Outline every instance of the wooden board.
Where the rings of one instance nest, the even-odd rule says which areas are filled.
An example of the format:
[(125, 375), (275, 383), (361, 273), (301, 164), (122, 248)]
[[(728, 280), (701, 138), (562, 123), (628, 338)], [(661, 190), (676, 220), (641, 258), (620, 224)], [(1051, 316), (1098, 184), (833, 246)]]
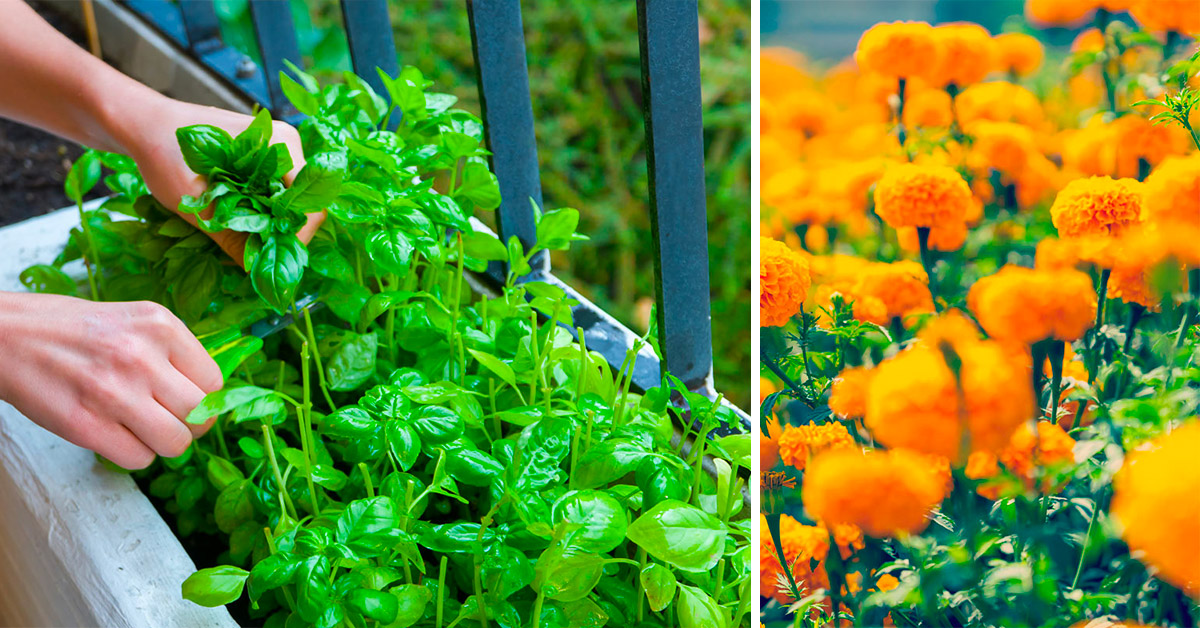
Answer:
[[(225, 608), (206, 609), (181, 599), (180, 584), (196, 568), (172, 532), (130, 477), (106, 470), (97, 463), (92, 453), (70, 444), (36, 425), (0, 400), (0, 626), (25, 626), (236, 627)], [(18, 273), (30, 264), (51, 262), (62, 248), (71, 227), (78, 225), (78, 215), (73, 207), (0, 229), (0, 291), (22, 291)], [(0, 355), (0, 365), (9, 358)]]

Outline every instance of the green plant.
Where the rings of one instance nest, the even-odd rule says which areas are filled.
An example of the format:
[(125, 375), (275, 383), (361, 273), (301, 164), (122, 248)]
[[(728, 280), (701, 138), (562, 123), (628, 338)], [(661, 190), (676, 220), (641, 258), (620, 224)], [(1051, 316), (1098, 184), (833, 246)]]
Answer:
[[(751, 570), (741, 473), (749, 470), (749, 435), (709, 439), (710, 430), (733, 417), (722, 404), (688, 392), (674, 379), (642, 396), (630, 391), (634, 347), (620, 370), (572, 339), (570, 300), (553, 284), (517, 281), (535, 253), (580, 241), (575, 209), (536, 211), (538, 245), (529, 251), (474, 227), (471, 215), (499, 205), (496, 180), (487, 167), (480, 123), (408, 66), (395, 78), (384, 76), (392, 106), (354, 75), (325, 88), (303, 72), (285, 87), (296, 107), (310, 116), (300, 126), (307, 164), (290, 188), (279, 181), (291, 164), (269, 135), (269, 119), (261, 113), (247, 131), (233, 138), (200, 126), (177, 133), (189, 164), (210, 181), (204, 197), (183, 202), (183, 212), (215, 206), (200, 226), (249, 232), (245, 272), (224, 260), (216, 244), (135, 185), (109, 186), (119, 194), (89, 216), (91, 236), (76, 231), (57, 264), (31, 273), (30, 285), (63, 287), (60, 265), (82, 255), (104, 281), (106, 299), (151, 299), (170, 306), (185, 319), (221, 367), (227, 382), (190, 414), (190, 423), (218, 417), (213, 429), (178, 458), (164, 460), (140, 476), (184, 537), (216, 543), (218, 565), (199, 570), (181, 585), (184, 598), (212, 607), (246, 598), (245, 619), (270, 626), (656, 626), (748, 626)], [(475, 297), (467, 288), (463, 270), (482, 271), (491, 261), (507, 261), (510, 272), (500, 295)], [(263, 340), (241, 331), (264, 314), (290, 310), (298, 323)], [(294, 236), (306, 211), (326, 206), (329, 218), (307, 246)], [(668, 401), (675, 394), (688, 402), (690, 423), (677, 435)], [(315, 293), (326, 308), (299, 311), (296, 296)], [(107, 163), (126, 164), (118, 156), (90, 153)], [(118, 211), (136, 219), (112, 220)], [(386, 122), (401, 117), (394, 133)]]

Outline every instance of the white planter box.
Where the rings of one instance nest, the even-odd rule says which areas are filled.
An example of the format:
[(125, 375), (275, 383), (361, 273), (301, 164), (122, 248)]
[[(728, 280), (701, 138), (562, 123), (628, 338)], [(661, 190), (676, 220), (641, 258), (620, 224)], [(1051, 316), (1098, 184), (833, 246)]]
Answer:
[[(205, 609), (181, 599), (180, 584), (196, 568), (177, 539), (130, 477), (109, 471), (97, 463), (92, 453), (70, 444), (34, 424), (0, 400), (0, 626), (209, 627), (237, 627), (225, 608)], [(62, 248), (70, 228), (78, 224), (76, 209), (70, 208), (0, 229), (0, 291), (23, 291), (17, 276), (28, 265), (51, 262)], [(19, 356), (0, 356), (0, 367)]]

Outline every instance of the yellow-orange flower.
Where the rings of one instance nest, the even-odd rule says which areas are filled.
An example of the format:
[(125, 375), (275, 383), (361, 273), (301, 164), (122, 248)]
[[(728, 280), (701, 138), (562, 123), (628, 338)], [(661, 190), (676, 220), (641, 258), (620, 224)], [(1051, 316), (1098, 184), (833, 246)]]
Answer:
[(1149, 449), (1130, 453), (1114, 480), (1114, 493), (1111, 511), (1123, 529), (1122, 537), (1142, 561), (1159, 569), (1159, 577), (1194, 596), (1200, 596), (1200, 498), (1200, 465), (1196, 465), (1196, 456), (1200, 449), (1200, 421), (1193, 420), (1150, 443)]
[(937, 48), (934, 40), (933, 27), (924, 22), (893, 22), (877, 24), (866, 30), (860, 38), (854, 58), (861, 70), (898, 78), (910, 78), (926, 74), (937, 57)]
[[(1027, 422), (1018, 428), (1007, 447), (998, 456), (989, 452), (976, 452), (970, 456), (965, 472), (969, 478), (985, 480), (995, 478), (1000, 472), (998, 463), (1002, 463), (1007, 470), (1022, 481), (1026, 489), (1032, 489), (1039, 469), (1049, 469), (1073, 462), (1073, 449), (1076, 442), (1058, 424), (1045, 421), (1037, 421), (1037, 438)], [(996, 499), (1003, 491), (1003, 482), (989, 482), (980, 486), (977, 492), (990, 499)], [(1041, 490), (1048, 493), (1058, 489), (1047, 479), (1043, 479)]]
[[(865, 424), (878, 441), (890, 447), (902, 447), (955, 460), (962, 459), (963, 427), (955, 375), (946, 362), (942, 348), (920, 343), (881, 363), (869, 389)], [(996, 342), (961, 340), (951, 346), (961, 365), (960, 375), (965, 403), (964, 409), (970, 450), (994, 451), (1004, 447), (1015, 428), (1033, 415), (1034, 403), (1028, 357)]]
[(760, 376), (760, 396), (759, 403), (761, 403), (770, 395), (777, 391), (778, 389), (774, 382), (768, 378)]
[(1185, 157), (1167, 157), (1151, 173), (1146, 179), (1144, 185), (1147, 220), (1159, 223), (1182, 222), (1200, 226), (1200, 154), (1195, 154)]
[(950, 95), (942, 89), (925, 89), (913, 91), (906, 99), (903, 115), (903, 122), (911, 128), (949, 127), (953, 119)]
[(785, 325), (800, 309), (807, 296), (811, 283), (808, 261), (804, 257), (792, 250), (782, 243), (769, 238), (760, 238), (760, 315), (761, 325), (765, 327)]
[(1121, 300), (1128, 303), (1141, 305), (1151, 311), (1159, 311), (1161, 307), (1162, 296), (1150, 286), (1146, 270), (1137, 268), (1116, 267), (1112, 269), (1107, 287), (1107, 294), (1108, 298)]
[(803, 471), (811, 458), (827, 451), (840, 449), (855, 448), (855, 443), (845, 426), (837, 422), (831, 422), (820, 424), (807, 424), (799, 426), (787, 425), (778, 439), (779, 452), (781, 463)]
[(961, 92), (955, 101), (960, 123), (965, 127), (976, 121), (983, 120), (1018, 123), (1033, 126), (1041, 124), (1045, 118), (1041, 103), (1035, 95), (1027, 89), (1006, 81), (993, 81), (972, 85)]
[(1191, 140), (1183, 129), (1174, 125), (1152, 123), (1145, 117), (1138, 115), (1126, 115), (1113, 122), (1112, 126), (1117, 176), (1131, 178), (1138, 177), (1140, 169), (1139, 161), (1144, 160), (1152, 166), (1157, 165), (1169, 156), (1186, 154), (1191, 147)]
[[(791, 516), (785, 514), (780, 517), (780, 539), (784, 555), (789, 564), (790, 570), (801, 592), (826, 589), (830, 586), (824, 562), (829, 551), (830, 531), (825, 525), (810, 526), (802, 524)], [(762, 594), (784, 604), (796, 601), (789, 599), (786, 590), (779, 587), (780, 578), (784, 577), (775, 545), (767, 529), (766, 518), (760, 514), (760, 583)], [(862, 548), (862, 532), (847, 526), (835, 526), (833, 536), (843, 557), (848, 556), (852, 548)]]
[(1129, 7), (1129, 13), (1144, 29), (1151, 31), (1173, 31), (1190, 34), (1200, 33), (1200, 0), (1134, 0)]
[(1095, 2), (1090, 2), (1086, 0), (1026, 0), (1025, 9), (1025, 14), (1030, 21), (1041, 26), (1060, 26), (1073, 25), (1081, 22), (1090, 15), (1095, 8)]
[(931, 83), (938, 85), (954, 85), (961, 87), (982, 81), (991, 72), (996, 68), (998, 60), (998, 46), (986, 29), (977, 24), (964, 22), (939, 25), (934, 28), (934, 41), (937, 47), (937, 65), (931, 77)]
[(834, 414), (845, 419), (856, 419), (865, 416), (867, 392), (872, 376), (871, 370), (863, 367), (845, 368), (834, 380), (830, 390), (829, 407)]
[(899, 450), (861, 452), (857, 450), (840, 450), (826, 453), (813, 459), (802, 483), (806, 509), (813, 518), (831, 524), (850, 524), (861, 528), (865, 534), (876, 537), (888, 537), (920, 532), (928, 523), (927, 515), (943, 499), (944, 489), (925, 459), (911, 451)]
[(933, 311), (932, 296), (928, 286), (928, 277), (921, 265), (913, 261), (906, 260), (892, 263), (876, 263), (866, 266), (849, 292), (854, 302), (854, 315), (857, 319), (881, 325), (889, 324), (894, 317), (903, 318), (911, 314)]
[(1024, 172), (1027, 164), (1039, 154), (1033, 132), (1027, 127), (1018, 123), (1006, 122), (978, 121), (967, 127), (966, 132), (973, 136), (975, 141), (972, 146), (973, 153), (986, 165), (1008, 176), (1010, 180), (1017, 178)]
[(1093, 177), (1071, 181), (1057, 196), (1051, 209), (1052, 220), (1060, 235), (1065, 237), (1095, 234), (1117, 234), (1142, 220), (1144, 204), (1142, 183), (1129, 179), (1113, 179), (1109, 177)]
[(968, 306), (984, 329), (992, 337), (1029, 344), (1048, 339), (1071, 341), (1078, 339), (1093, 325), (1097, 306), (1097, 297), (1090, 277), (1085, 273), (1072, 269), (1051, 270), (1047, 269), (1030, 269), (1009, 265), (994, 274), (980, 279), (969, 289)]
[(1021, 76), (1025, 76), (1034, 73), (1041, 65), (1044, 58), (1044, 49), (1042, 45), (1035, 37), (1022, 33), (1006, 33), (995, 36), (998, 53), (998, 65), (1000, 70), (1014, 73)]
[(1070, 49), (1072, 53), (1089, 52), (1096, 52), (1103, 51), (1105, 47), (1105, 38), (1098, 28), (1093, 27), (1081, 31), (1072, 42)]
[(964, 222), (966, 213), (971, 200), (971, 190), (958, 172), (949, 167), (909, 164), (904, 164), (888, 170), (878, 182), (874, 193), (875, 211), (885, 222), (896, 228), (907, 226), (916, 227), (927, 227)]

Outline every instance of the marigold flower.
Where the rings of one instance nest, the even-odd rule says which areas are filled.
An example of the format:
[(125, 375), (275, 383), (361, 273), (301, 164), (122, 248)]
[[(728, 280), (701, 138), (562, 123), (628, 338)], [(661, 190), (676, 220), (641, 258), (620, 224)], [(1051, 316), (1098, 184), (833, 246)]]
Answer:
[[(780, 539), (785, 559), (788, 561), (791, 573), (802, 592), (829, 588), (830, 584), (825, 566), (830, 540), (830, 530), (824, 525), (809, 526), (801, 523), (785, 513), (780, 520)], [(763, 595), (774, 599), (783, 605), (794, 601), (789, 598), (785, 589), (781, 589), (778, 585), (783, 572), (775, 545), (767, 531), (766, 517), (760, 515), (760, 528), (763, 532), (760, 537), (760, 584)], [(843, 557), (848, 556), (852, 548), (861, 548), (863, 544), (861, 531), (849, 526), (834, 526), (834, 539)]]
[(998, 66), (1001, 71), (1010, 72), (1021, 76), (1025, 76), (1033, 73), (1041, 66), (1044, 58), (1044, 49), (1041, 43), (1035, 37), (1022, 33), (1006, 33), (995, 36), (994, 40), (997, 46), (998, 58)]
[[(970, 456), (965, 472), (967, 476), (974, 479), (987, 480), (995, 478), (1000, 474), (999, 462), (1013, 475), (1020, 479), (1026, 489), (1033, 489), (1039, 469), (1051, 468), (1073, 462), (1073, 449), (1076, 441), (1067, 434), (1058, 424), (1045, 421), (1037, 421), (1037, 438), (1028, 423), (1022, 425), (1014, 433), (1008, 446), (998, 456), (989, 452), (976, 452)], [(977, 490), (980, 495), (994, 500), (1004, 492), (1003, 482), (984, 482)], [(1041, 490), (1050, 494), (1058, 489), (1047, 479), (1042, 479)]]
[(855, 450), (831, 451), (814, 458), (804, 478), (803, 491), (807, 511), (816, 519), (832, 524), (852, 524), (862, 529), (865, 534), (876, 537), (889, 537), (921, 532), (926, 526), (928, 513), (941, 502), (944, 492), (937, 476), (920, 456), (910, 451), (898, 450), (862, 452)]
[(1151, 31), (1173, 31), (1181, 33), (1193, 34), (1200, 33), (1200, 0), (1133, 0), (1128, 8), (1130, 15), (1145, 29)]
[(1089, 265), (1093, 265), (1103, 268), (1111, 268), (1114, 262), (1117, 243), (1113, 238), (1105, 235), (1089, 235), (1070, 238), (1062, 238), (1046, 237), (1037, 243), (1035, 268), (1048, 270), (1078, 268)]
[(877, 24), (866, 30), (859, 40), (854, 58), (862, 72), (871, 72), (894, 78), (910, 78), (926, 74), (936, 59), (938, 52), (934, 39), (933, 27), (924, 22), (894, 22)]
[(1163, 296), (1150, 286), (1146, 270), (1139, 268), (1116, 267), (1112, 269), (1107, 286), (1107, 297), (1111, 299), (1118, 299), (1124, 302), (1141, 305), (1151, 311), (1160, 311)]
[[(930, 229), (928, 245), (931, 250), (947, 252), (961, 249), (965, 242), (968, 234), (967, 222), (961, 222), (936, 226)], [(910, 252), (919, 252), (919, 238), (916, 227), (902, 227), (896, 230), (901, 249)]]
[(991, 72), (996, 68), (998, 59), (998, 46), (984, 27), (974, 23), (961, 22), (940, 25), (934, 28), (934, 41), (938, 49), (937, 56), (938, 62), (931, 78), (932, 83), (938, 85), (953, 85), (961, 87), (982, 81)]
[(1147, 220), (1159, 223), (1182, 222), (1200, 226), (1200, 154), (1195, 154), (1185, 157), (1167, 157), (1151, 172), (1144, 182), (1145, 202)]
[(770, 395), (777, 391), (778, 389), (774, 381), (768, 378), (760, 376), (760, 398), (759, 402), (760, 404)]
[(1183, 129), (1174, 125), (1151, 123), (1146, 117), (1130, 114), (1115, 120), (1111, 125), (1114, 140), (1116, 174), (1120, 177), (1137, 178), (1141, 167), (1139, 163), (1143, 159), (1152, 166), (1157, 165), (1169, 156), (1186, 154), (1191, 147), (1191, 140)]
[(1129, 179), (1113, 179), (1109, 177), (1093, 177), (1071, 181), (1057, 196), (1051, 209), (1052, 221), (1061, 236), (1078, 236), (1092, 234), (1117, 234), (1142, 220), (1144, 204), (1142, 183)]
[(1076, 24), (1081, 22), (1093, 12), (1096, 6), (1095, 1), (1081, 0), (1026, 0), (1025, 9), (1025, 14), (1030, 21), (1040, 26), (1067, 26)]
[(964, 222), (966, 213), (971, 200), (971, 190), (958, 172), (949, 167), (909, 164), (905, 164), (888, 170), (878, 182), (874, 193), (875, 211), (885, 222), (896, 228), (907, 226), (916, 227), (927, 227)]
[(1044, 115), (1041, 103), (1035, 94), (1025, 88), (1006, 81), (993, 81), (969, 86), (960, 93), (955, 101), (960, 124), (965, 127), (980, 120), (986, 120), (1002, 122), (1015, 122), (1029, 126), (1037, 126), (1043, 123)]
[[(902, 447), (955, 460), (961, 460), (963, 439), (957, 381), (940, 348), (920, 343), (881, 363), (869, 388), (865, 424), (878, 441), (890, 447)], [(992, 341), (957, 342), (952, 348), (961, 364), (960, 375), (964, 397), (970, 450), (997, 451), (1007, 443), (1013, 430), (1034, 413), (1034, 400), (1028, 358)]]
[(1103, 51), (1105, 47), (1105, 41), (1104, 34), (1097, 28), (1093, 27), (1081, 31), (1072, 42), (1070, 49), (1071, 53), (1090, 52), (1096, 52)]
[(1072, 269), (1055, 270), (1026, 268), (1008, 265), (995, 274), (979, 279), (968, 291), (968, 306), (988, 334), (994, 338), (1031, 344), (1048, 339), (1071, 341), (1078, 339), (1093, 325), (1097, 306), (1097, 297), (1090, 277), (1085, 273)]
[[(886, 326), (895, 317), (903, 318), (911, 314), (933, 311), (932, 296), (928, 286), (928, 277), (923, 268), (916, 262), (906, 260), (892, 263), (873, 263), (863, 270), (850, 292), (854, 299), (854, 314), (857, 319)], [(860, 301), (863, 308), (860, 313)]]
[(1008, 122), (979, 121), (965, 128), (966, 132), (974, 137), (972, 152), (990, 167), (1014, 179), (1021, 175), (1026, 168), (1027, 163), (1040, 154), (1032, 131), (1024, 125)]
[(872, 377), (872, 370), (862, 367), (845, 368), (834, 380), (830, 391), (829, 406), (834, 414), (844, 419), (856, 419), (865, 416), (867, 391)]
[(820, 424), (807, 424), (799, 426), (787, 425), (778, 439), (780, 459), (784, 464), (803, 471), (811, 458), (826, 451), (856, 447), (855, 443), (845, 426), (837, 422), (831, 422)]
[(1158, 569), (1159, 577), (1194, 596), (1200, 596), (1200, 499), (1200, 465), (1196, 465), (1196, 455), (1200, 448), (1200, 422), (1190, 418), (1187, 423), (1153, 442), (1148, 449), (1130, 453), (1114, 480), (1114, 493), (1111, 512), (1123, 529), (1122, 536), (1132, 551), (1144, 562)]
[(1034, 154), (1029, 156), (1024, 168), (1015, 180), (1018, 206), (1023, 209), (1032, 208), (1051, 198), (1060, 186), (1061, 172), (1055, 163), (1041, 154)]
[(768, 238), (760, 238), (760, 318), (762, 327), (784, 326), (798, 312), (807, 296), (811, 283), (808, 260), (778, 241)]
[(903, 115), (903, 122), (910, 127), (933, 128), (949, 127), (953, 120), (950, 95), (942, 89), (924, 89), (912, 92), (906, 99)]

